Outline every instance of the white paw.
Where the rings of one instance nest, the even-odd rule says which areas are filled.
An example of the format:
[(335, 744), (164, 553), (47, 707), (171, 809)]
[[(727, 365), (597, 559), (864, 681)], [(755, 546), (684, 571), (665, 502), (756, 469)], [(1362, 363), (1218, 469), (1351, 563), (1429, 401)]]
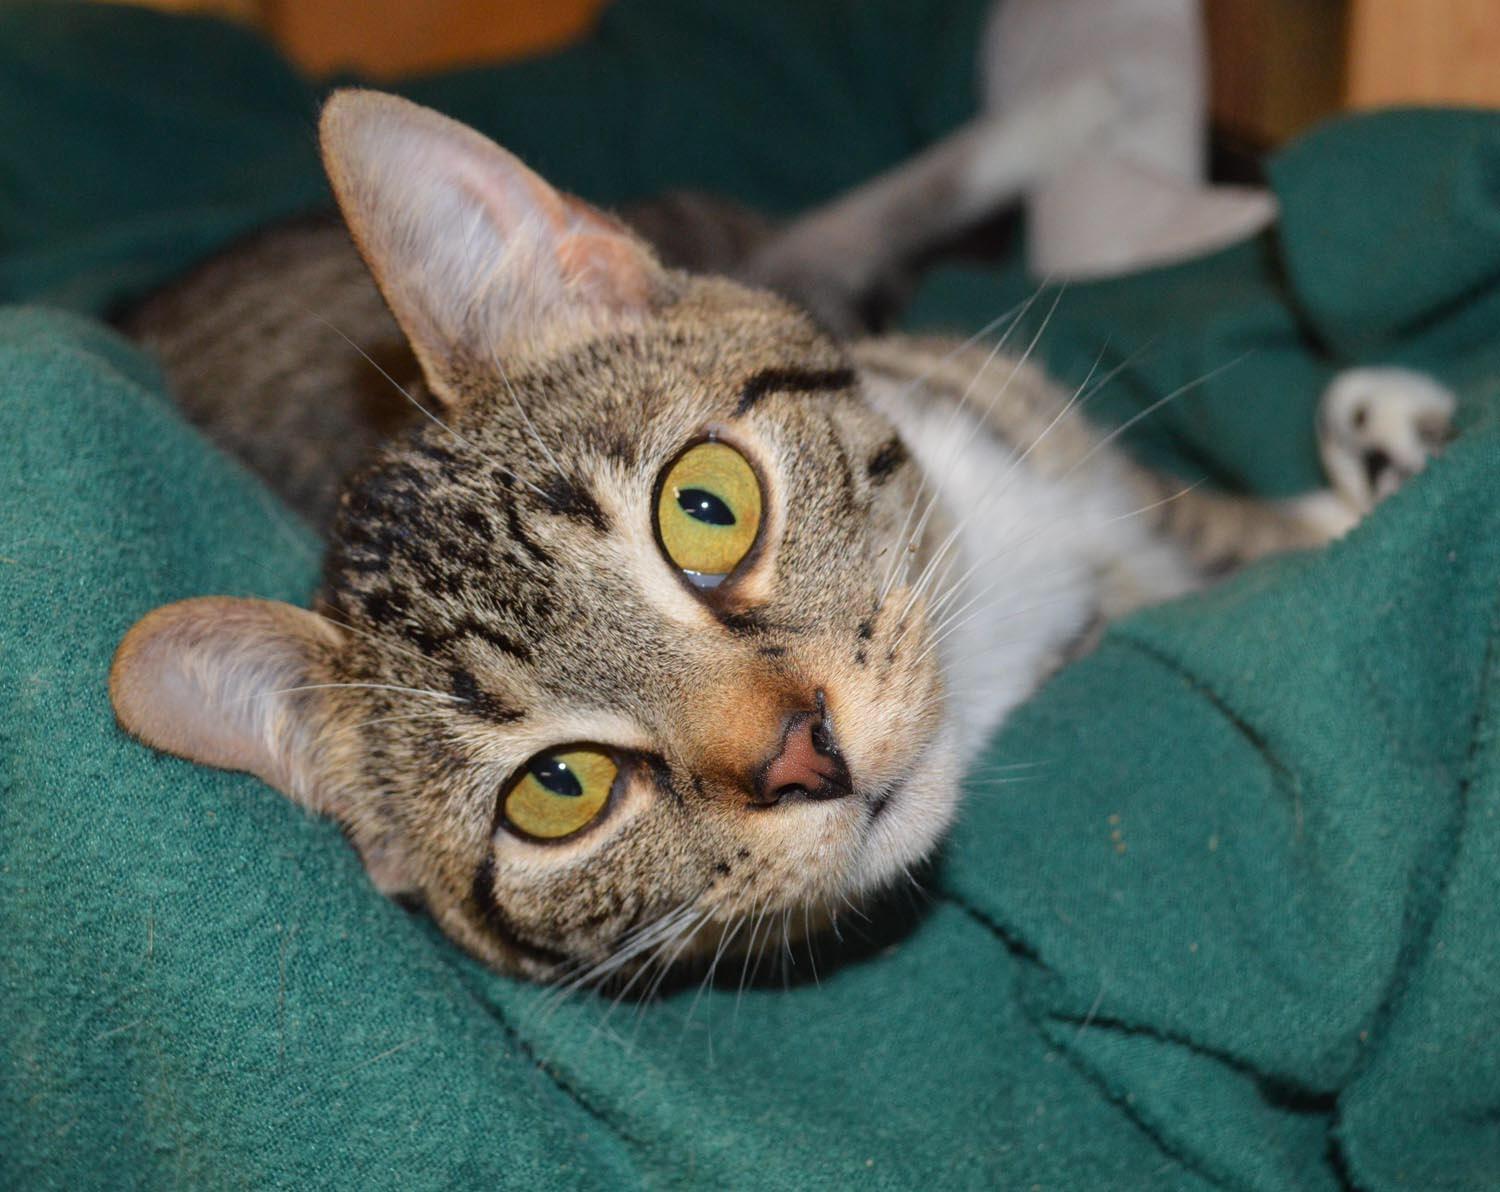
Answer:
[(1449, 439), (1456, 400), (1448, 389), (1424, 374), (1395, 366), (1348, 369), (1335, 377), (1321, 399), (1318, 421), (1319, 447), (1324, 469), (1333, 487), (1357, 515), (1362, 515), (1424, 467)]

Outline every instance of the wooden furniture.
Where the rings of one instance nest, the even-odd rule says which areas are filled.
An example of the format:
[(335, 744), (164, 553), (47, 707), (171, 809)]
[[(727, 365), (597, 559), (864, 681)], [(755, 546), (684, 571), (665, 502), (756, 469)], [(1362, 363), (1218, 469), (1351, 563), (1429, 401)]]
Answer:
[(263, 24), (304, 68), (318, 75), (349, 67), (381, 78), (526, 56), (561, 47), (588, 31), (605, 0), (315, 0), (260, 0)]
[(1204, 16), (1209, 55), (1211, 108), (1214, 124), (1248, 147), (1263, 148), (1275, 145), (1342, 107), (1343, 94), (1346, 3), (1342, 0), (1204, 0)]
[(379, 79), (523, 57), (558, 48), (586, 33), (607, 0), (120, 0), (166, 10), (219, 15), (253, 24), (268, 33), (303, 69), (317, 76), (347, 69)]
[(1343, 98), (1349, 106), (1361, 108), (1403, 103), (1427, 103), (1500, 107), (1500, 0), (1352, 0), (1347, 45), (1347, 75)]
[(1213, 117), (1218, 125), (1254, 146), (1271, 147), (1336, 111), (1411, 104), (1500, 106), (1500, 0), (1203, 0), (1211, 64)]

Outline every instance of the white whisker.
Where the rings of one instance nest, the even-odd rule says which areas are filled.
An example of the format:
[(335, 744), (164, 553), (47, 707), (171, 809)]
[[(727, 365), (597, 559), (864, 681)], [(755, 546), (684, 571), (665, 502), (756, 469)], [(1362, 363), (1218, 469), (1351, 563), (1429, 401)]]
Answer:
[(343, 688), (379, 690), (424, 696), (453, 703), (464, 703), (460, 698), (450, 694), (423, 689), (389, 684), (350, 682), (337, 682), (302, 685), (269, 691), (253, 693), (233, 702), (241, 702), (273, 696), (314, 690)]
[(1097, 443), (1065, 473), (1064, 478), (1081, 468), (1088, 460), (1115, 441), (1142, 420), (1171, 402), (1201, 386), (1249, 358), (1253, 353), (1248, 351), (1188, 383), (1182, 386), (1146, 407), (1106, 435)]
[[(355, 341), (334, 324), (316, 311), (304, 306), (304, 310), (336, 333), (374, 368), (424, 416), (482, 459), (493, 462), (488, 455), (429, 410), (401, 385)], [(502, 470), (512, 479), (546, 499), (548, 494), (535, 485), (516, 474), (513, 469), (502, 467)]]
[(412, 405), (427, 418), (467, 447), (483, 457), (482, 453), (469, 441), (445, 423), (420, 402), (354, 340), (335, 324), (316, 311), (304, 305), (302, 309), (333, 331), (351, 347), (403, 396)]
[(566, 481), (567, 477), (555, 455), (542, 439), (529, 415), (524, 408), (517, 395), (500, 360), (498, 350), (492, 349), (492, 362), (517, 412), (521, 417), (530, 436), (549, 461), (560, 478)]

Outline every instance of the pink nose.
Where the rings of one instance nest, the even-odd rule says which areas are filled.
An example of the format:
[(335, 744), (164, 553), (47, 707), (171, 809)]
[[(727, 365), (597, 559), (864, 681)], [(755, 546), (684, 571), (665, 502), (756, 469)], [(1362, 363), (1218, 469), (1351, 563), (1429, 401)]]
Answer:
[(849, 794), (852, 788), (847, 767), (835, 741), (821, 690), (818, 694), (818, 711), (794, 713), (786, 719), (778, 751), (756, 774), (755, 785), (756, 802), (769, 806), (791, 797), (825, 799)]

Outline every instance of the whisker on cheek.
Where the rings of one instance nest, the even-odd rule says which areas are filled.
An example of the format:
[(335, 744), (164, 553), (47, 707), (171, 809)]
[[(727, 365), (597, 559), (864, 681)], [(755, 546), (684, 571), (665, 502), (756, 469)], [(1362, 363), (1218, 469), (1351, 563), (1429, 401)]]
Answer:
[(337, 739), (352, 735), (361, 730), (381, 724), (444, 718), (450, 714), (440, 709), (433, 709), (428, 711), (399, 715), (380, 717), (341, 727), (330, 734), (328, 739)]
[(388, 684), (353, 682), (335, 682), (331, 683), (308, 684), (256, 693), (243, 698), (247, 700), (263, 699), (273, 696), (325, 689), (357, 689), (376, 690), (423, 696), (452, 703), (462, 703), (457, 697), (450, 694), (423, 689)]

